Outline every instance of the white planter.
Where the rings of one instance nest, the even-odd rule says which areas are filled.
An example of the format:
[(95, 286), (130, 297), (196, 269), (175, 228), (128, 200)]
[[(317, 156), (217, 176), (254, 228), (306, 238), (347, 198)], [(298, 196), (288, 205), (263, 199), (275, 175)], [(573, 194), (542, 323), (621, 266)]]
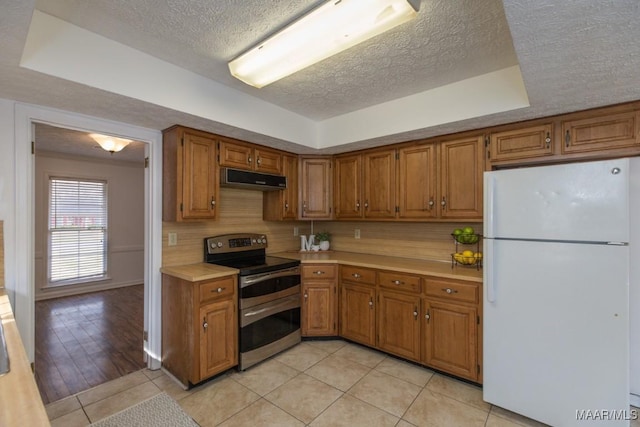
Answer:
[(324, 251), (329, 250), (330, 246), (330, 242), (328, 241), (322, 241), (319, 243), (320, 249)]

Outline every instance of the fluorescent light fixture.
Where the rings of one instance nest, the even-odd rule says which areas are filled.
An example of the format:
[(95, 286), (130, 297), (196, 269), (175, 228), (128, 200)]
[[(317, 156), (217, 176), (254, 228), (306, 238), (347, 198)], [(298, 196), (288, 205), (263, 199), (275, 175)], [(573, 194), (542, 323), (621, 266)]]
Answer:
[(232, 75), (245, 83), (258, 88), (263, 87), (386, 31), (417, 16), (417, 8), (412, 5), (409, 0), (331, 0), (318, 7), (230, 62), (229, 68)]
[(104, 150), (110, 152), (112, 155), (114, 152), (118, 152), (125, 148), (128, 144), (132, 142), (131, 140), (110, 136), (99, 134), (90, 134), (89, 136), (95, 140)]

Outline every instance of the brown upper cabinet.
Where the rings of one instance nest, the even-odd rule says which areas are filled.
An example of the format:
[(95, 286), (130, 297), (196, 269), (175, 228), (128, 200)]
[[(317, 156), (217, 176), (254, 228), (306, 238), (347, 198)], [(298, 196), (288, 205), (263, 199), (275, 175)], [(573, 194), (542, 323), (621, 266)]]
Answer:
[(387, 150), (381, 151), (377, 150), (358, 154), (336, 156), (334, 172), (334, 193), (335, 215), (336, 219), (370, 218), (394, 218), (396, 202), (396, 149)]
[(298, 160), (297, 156), (289, 154), (282, 154), (282, 159), (283, 173), (287, 180), (287, 189), (280, 191), (270, 191), (264, 192), (263, 199), (263, 219), (268, 221), (289, 220), (294, 220), (298, 218), (298, 191), (299, 187)]
[(437, 218), (439, 209), (436, 204), (437, 196), (437, 145), (433, 143), (426, 143), (399, 149), (398, 158), (398, 163), (399, 176), (398, 181), (399, 217), (409, 219), (424, 219)]
[(547, 156), (553, 155), (555, 146), (553, 143), (553, 123), (546, 123), (534, 126), (499, 132), (491, 133), (489, 142), (488, 153), (488, 158), (493, 162), (524, 159)]
[(163, 132), (163, 221), (199, 220), (216, 218), (219, 187), (218, 170), (216, 163), (216, 141), (211, 134), (178, 126), (174, 126)]
[(225, 138), (219, 138), (219, 162), (220, 166), (246, 170), (251, 170), (266, 173), (276, 174), (278, 175), (282, 174), (282, 157), (281, 152), (256, 145), (251, 144)]
[(302, 157), (299, 159), (300, 175), (300, 201), (301, 206), (300, 215), (300, 219), (332, 219), (332, 214), (331, 202), (332, 200), (331, 185), (332, 157)]
[(585, 153), (596, 151), (627, 149), (631, 148), (637, 151), (640, 147), (640, 140), (638, 136), (640, 129), (640, 111), (631, 111), (623, 113), (574, 119), (562, 122), (562, 154)]

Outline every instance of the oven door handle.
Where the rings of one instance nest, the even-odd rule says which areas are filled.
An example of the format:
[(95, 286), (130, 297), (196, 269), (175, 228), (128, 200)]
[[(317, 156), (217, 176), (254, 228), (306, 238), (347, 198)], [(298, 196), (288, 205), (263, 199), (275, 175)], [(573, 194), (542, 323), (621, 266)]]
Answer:
[(300, 274), (300, 267), (294, 267), (292, 268), (259, 274), (245, 276), (240, 278), (240, 286), (241, 288), (274, 278), (296, 275)]
[(250, 310), (241, 310), (240, 317), (240, 326), (244, 327), (250, 324), (275, 314), (300, 307), (300, 295), (294, 295), (289, 297), (283, 298), (257, 306)]

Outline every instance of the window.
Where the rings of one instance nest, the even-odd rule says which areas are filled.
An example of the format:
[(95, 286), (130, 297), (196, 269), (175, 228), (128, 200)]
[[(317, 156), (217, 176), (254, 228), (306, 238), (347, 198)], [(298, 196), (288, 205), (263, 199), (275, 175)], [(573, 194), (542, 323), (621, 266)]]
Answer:
[(49, 182), (49, 263), (48, 280), (50, 284), (68, 284), (104, 278), (106, 276), (107, 218), (106, 181), (86, 180), (50, 177)]

